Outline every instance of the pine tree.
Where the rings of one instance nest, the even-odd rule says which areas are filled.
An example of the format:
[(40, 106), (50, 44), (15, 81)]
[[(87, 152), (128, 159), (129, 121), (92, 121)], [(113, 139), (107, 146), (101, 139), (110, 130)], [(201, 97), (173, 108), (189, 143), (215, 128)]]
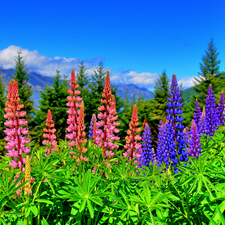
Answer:
[(79, 70), (78, 69), (76, 77), (77, 83), (78, 83), (80, 88), (83, 89), (83, 88), (87, 88), (87, 87), (89, 83), (88, 74), (84, 71), (86, 71), (85, 65), (83, 61), (81, 61), (79, 65), (78, 64)]
[(153, 102), (154, 108), (154, 113), (152, 116), (152, 120), (155, 121), (156, 124), (160, 124), (159, 123), (161, 119), (164, 123), (165, 121), (166, 111), (167, 107), (166, 103), (168, 102), (167, 98), (169, 97), (169, 93), (168, 95), (170, 85), (169, 83), (169, 79), (167, 76), (166, 71), (164, 71), (159, 77), (155, 83), (154, 98)]
[(33, 114), (35, 109), (34, 107), (34, 103), (32, 99), (33, 89), (31, 85), (29, 85), (29, 74), (25, 64), (25, 59), (21, 56), (22, 52), (19, 51), (17, 56), (15, 59), (16, 65), (15, 67), (16, 71), (12, 73), (16, 76), (11, 78), (18, 82), (18, 87), (19, 91), (18, 91), (20, 99), (20, 103), (23, 104), (24, 104), (24, 106), (23, 110), (26, 111), (26, 119), (28, 122), (29, 129), (30, 128), (32, 128), (34, 124), (33, 125), (32, 112)]
[(3, 133), (4, 128), (4, 124), (5, 120), (3, 116), (5, 115), (5, 110), (4, 112), (5, 106), (6, 97), (5, 92), (5, 84), (3, 82), (2, 74), (0, 71), (0, 155), (4, 153), (5, 152), (5, 148), (4, 147), (6, 143), (4, 139), (6, 136), (4, 132)]
[(68, 107), (66, 106), (68, 93), (67, 93), (69, 82), (66, 78), (65, 75), (63, 79), (61, 79), (61, 78), (60, 71), (56, 70), (56, 74), (53, 79), (53, 83), (51, 87), (47, 86), (45, 86), (43, 91), (40, 91), (40, 94), (41, 100), (39, 100), (39, 109), (41, 109), (36, 112), (36, 116), (35, 121), (37, 126), (36, 126), (34, 130), (34, 134), (35, 138), (40, 145), (43, 139), (42, 134), (43, 136), (43, 129), (45, 126), (47, 115), (48, 110), (51, 110), (52, 114), (52, 118), (54, 122), (56, 131), (56, 135), (58, 140), (62, 139), (64, 140), (65, 139), (65, 135), (67, 124), (67, 117), (68, 117), (67, 113)]
[[(219, 65), (221, 61), (218, 58), (219, 53), (213, 41), (213, 39), (211, 39), (208, 45), (208, 49), (205, 51), (205, 55), (202, 56), (202, 63), (200, 63), (200, 70), (199, 74), (197, 78), (194, 78), (194, 82), (195, 84), (194, 89), (198, 95), (194, 95), (191, 97), (195, 99), (191, 102), (193, 103), (196, 101), (193, 101), (197, 98), (199, 102), (199, 104), (201, 108), (205, 105), (205, 101), (209, 87), (211, 83), (215, 94), (221, 93), (221, 88), (225, 86), (225, 74), (220, 72), (219, 69)], [(194, 108), (194, 105), (192, 105), (192, 108)]]

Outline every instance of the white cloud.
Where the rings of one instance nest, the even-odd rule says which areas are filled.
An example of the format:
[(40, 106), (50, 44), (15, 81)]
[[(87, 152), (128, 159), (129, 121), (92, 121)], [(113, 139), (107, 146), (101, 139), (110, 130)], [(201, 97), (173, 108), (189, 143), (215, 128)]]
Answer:
[[(63, 74), (70, 74), (73, 68), (75, 72), (79, 69), (78, 64), (80, 63), (80, 59), (76, 58), (67, 58), (58, 56), (52, 57), (41, 55), (37, 50), (31, 51), (22, 48), (18, 46), (11, 45), (7, 48), (0, 51), (0, 67), (6, 69), (15, 68), (15, 57), (17, 56), (17, 52), (20, 51), (22, 52), (22, 56), (25, 60), (25, 63), (30, 72), (36, 72), (42, 75), (51, 76), (55, 75), (55, 71), (58, 70)], [(158, 77), (157, 73), (144, 72), (140, 73), (131, 69), (122, 71), (120, 68), (116, 73), (112, 68), (104, 68), (109, 70), (110, 77), (112, 81), (116, 83), (135, 84), (141, 87), (151, 88), (155, 85), (155, 81)], [(99, 58), (94, 58), (90, 60), (84, 60), (86, 68), (86, 73), (89, 75), (94, 74), (95, 66), (100, 60), (105, 61), (105, 58), (97, 57)]]
[(128, 84), (131, 83), (131, 84), (135, 84), (139, 86), (141, 86), (150, 87), (155, 85), (155, 82), (159, 75), (157, 73), (153, 73), (147, 72), (137, 73), (137, 71), (130, 71), (129, 73), (124, 76), (124, 82)]
[(193, 83), (194, 79), (194, 76), (190, 77), (186, 77), (178, 80), (178, 82), (179, 86), (182, 82), (184, 88), (189, 88), (193, 86), (194, 86), (194, 81)]
[[(36, 50), (32, 51), (27, 50), (29, 49), (24, 49), (17, 46), (12, 45), (7, 48), (3, 50), (0, 51), (0, 66), (4, 69), (15, 68), (15, 57), (17, 56), (17, 52), (20, 51), (22, 52), (22, 56), (25, 60), (25, 63), (29, 69), (29, 71), (33, 71), (42, 74), (42, 75), (51, 76), (55, 75), (55, 71), (58, 70), (63, 74), (70, 74), (73, 68), (76, 72), (79, 69), (78, 64), (80, 63), (80, 59), (76, 58), (68, 58), (56, 56), (54, 58), (42, 55)], [(95, 68), (95, 64), (101, 60), (105, 61), (104, 60), (104, 58), (95, 58), (91, 60), (85, 60), (85, 65), (87, 69), (87, 71), (86, 72), (90, 75), (91, 73), (92, 75)]]

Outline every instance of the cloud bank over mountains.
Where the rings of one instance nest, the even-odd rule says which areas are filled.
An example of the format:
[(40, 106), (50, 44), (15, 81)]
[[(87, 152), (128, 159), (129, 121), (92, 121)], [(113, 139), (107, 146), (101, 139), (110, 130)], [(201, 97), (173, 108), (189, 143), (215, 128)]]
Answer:
[[(0, 50), (0, 68), (7, 69), (15, 68), (15, 57), (17, 56), (17, 52), (21, 50), (26, 65), (30, 72), (35, 72), (47, 76), (51, 76), (55, 75), (55, 71), (58, 70), (63, 74), (70, 74), (73, 68), (76, 72), (79, 68), (78, 66), (81, 60), (77, 58), (68, 58), (56, 56), (55, 58), (43, 55), (41, 55), (37, 50), (31, 51), (18, 46), (12, 45), (7, 48)], [(159, 76), (157, 73), (143, 72), (139, 73), (132, 69), (127, 70), (119, 69), (115, 71), (111, 68), (105, 68), (110, 71), (111, 81), (116, 83), (131, 84), (135, 84), (138, 86), (153, 89), (155, 82)], [(100, 60), (104, 62), (106, 58), (100, 57), (89, 60), (83, 60), (85, 64), (87, 70), (86, 71), (88, 75), (94, 74), (95, 65), (96, 66)], [(184, 78), (178, 81), (178, 84), (182, 82), (184, 87), (187, 88), (193, 86), (193, 77), (188, 78)]]

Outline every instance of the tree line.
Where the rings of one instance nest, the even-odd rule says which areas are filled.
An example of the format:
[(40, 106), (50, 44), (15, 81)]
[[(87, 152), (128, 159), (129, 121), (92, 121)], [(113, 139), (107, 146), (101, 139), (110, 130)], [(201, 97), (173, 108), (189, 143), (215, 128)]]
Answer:
[[(35, 141), (39, 146), (43, 140), (43, 129), (45, 125), (48, 110), (51, 110), (56, 130), (56, 135), (58, 140), (65, 140), (68, 115), (67, 113), (68, 107), (66, 106), (68, 93), (67, 93), (70, 77), (63, 75), (57, 70), (51, 86), (46, 85), (40, 93), (39, 109), (35, 108), (35, 103), (32, 98), (33, 90), (29, 83), (29, 72), (27, 68), (21, 52), (15, 57), (16, 70), (11, 78), (16, 80), (18, 84), (20, 101), (24, 105), (24, 109), (27, 113), (26, 118), (28, 122), (29, 134), (29, 138)], [(154, 90), (154, 99), (145, 99), (141, 94), (136, 101), (135, 93), (131, 101), (128, 97), (128, 92), (124, 98), (118, 96), (116, 85), (112, 85), (112, 94), (114, 94), (116, 99), (116, 107), (120, 124), (119, 128), (120, 132), (121, 142), (124, 146), (126, 134), (132, 113), (133, 104), (137, 104), (139, 121), (142, 123), (143, 130), (145, 123), (148, 123), (152, 132), (153, 147), (156, 148), (157, 144), (158, 129), (159, 121), (161, 120), (165, 121), (167, 97), (169, 97), (168, 93), (170, 86), (170, 81), (165, 70), (164, 70), (155, 83)], [(225, 73), (220, 71), (220, 61), (218, 58), (219, 53), (214, 43), (213, 39), (211, 39), (200, 64), (200, 71), (194, 79), (194, 93), (191, 93), (190, 101), (184, 101), (184, 95), (182, 99), (183, 106), (182, 109), (184, 111), (183, 116), (184, 120), (183, 125), (190, 127), (193, 116), (196, 98), (198, 99), (200, 107), (204, 105), (210, 83), (212, 86), (218, 103), (221, 92), (225, 86)], [(104, 63), (100, 61), (94, 70), (94, 74), (89, 77), (86, 71), (85, 63), (82, 60), (79, 65), (79, 69), (76, 73), (76, 78), (85, 106), (85, 121), (86, 131), (88, 134), (92, 114), (98, 114), (98, 108), (101, 104), (102, 93), (103, 93), (106, 71), (104, 67)], [(2, 76), (0, 73), (0, 150), (3, 154), (5, 144), (4, 121), (5, 123), (4, 114), (5, 103), (7, 96), (7, 88)], [(180, 84), (180, 89), (183, 95), (183, 88)]]

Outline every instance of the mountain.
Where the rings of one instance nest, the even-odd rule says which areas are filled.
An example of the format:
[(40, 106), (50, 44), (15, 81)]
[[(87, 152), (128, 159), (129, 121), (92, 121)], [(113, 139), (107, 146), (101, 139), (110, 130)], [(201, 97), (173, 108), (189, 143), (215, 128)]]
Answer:
[[(46, 85), (50, 86), (53, 82), (53, 77), (45, 76), (42, 75), (35, 72), (29, 72), (30, 76), (29, 84), (32, 86), (34, 91), (33, 96), (34, 101), (37, 106), (38, 106), (39, 102), (37, 101), (40, 100), (39, 93), (40, 90), (44, 90), (44, 86)], [(119, 87), (117, 88), (118, 92), (118, 95), (124, 98), (126, 94), (127, 91), (129, 99), (132, 99), (133, 95), (134, 92), (135, 94), (137, 99), (140, 94), (142, 94), (146, 100), (148, 98), (153, 98), (153, 92), (149, 91), (147, 88), (143, 87), (138, 87), (137, 85), (133, 84), (115, 84)], [(13, 71), (15, 71), (15, 69), (1, 69), (0, 71), (3, 75), (4, 82), (8, 84), (11, 79), (9, 75), (14, 76)], [(114, 84), (114, 81), (110, 83)]]
[(186, 89), (183, 91), (184, 95), (184, 100), (188, 102), (189, 102), (191, 97), (191, 93), (194, 95), (196, 95), (196, 93), (194, 89), (194, 87), (189, 87), (191, 88)]

